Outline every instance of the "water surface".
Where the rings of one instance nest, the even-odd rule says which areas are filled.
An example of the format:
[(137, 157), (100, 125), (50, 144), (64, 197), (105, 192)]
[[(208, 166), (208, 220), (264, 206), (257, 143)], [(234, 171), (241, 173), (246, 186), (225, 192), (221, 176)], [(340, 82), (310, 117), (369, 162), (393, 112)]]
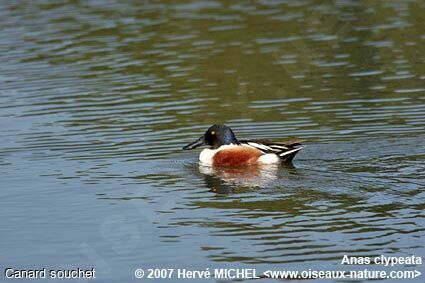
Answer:
[[(213, 1), (170, 3), (166, 1), (112, 1), (30, 1), (1, 3), (0, 133), (1, 215), (0, 265), (21, 268), (96, 268), (100, 282), (136, 281), (132, 272), (138, 267), (177, 267), (199, 269), (218, 267), (287, 270), (353, 270), (339, 264), (344, 254), (354, 255), (425, 256), (424, 186), (425, 90), (425, 6), (423, 1)], [(198, 137), (213, 123), (226, 123), (242, 138), (302, 138), (307, 146), (297, 156), (292, 166), (241, 169), (214, 169), (197, 165), (197, 151), (182, 151), (181, 147)], [(423, 265), (390, 269), (425, 271)]]

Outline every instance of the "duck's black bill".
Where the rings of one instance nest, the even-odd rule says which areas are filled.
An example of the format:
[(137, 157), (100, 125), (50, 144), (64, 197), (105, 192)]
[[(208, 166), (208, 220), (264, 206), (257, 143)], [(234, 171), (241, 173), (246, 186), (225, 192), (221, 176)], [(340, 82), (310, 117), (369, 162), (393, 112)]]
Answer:
[(205, 141), (204, 136), (201, 136), (199, 139), (183, 147), (184, 150), (188, 150), (193, 149), (206, 144)]

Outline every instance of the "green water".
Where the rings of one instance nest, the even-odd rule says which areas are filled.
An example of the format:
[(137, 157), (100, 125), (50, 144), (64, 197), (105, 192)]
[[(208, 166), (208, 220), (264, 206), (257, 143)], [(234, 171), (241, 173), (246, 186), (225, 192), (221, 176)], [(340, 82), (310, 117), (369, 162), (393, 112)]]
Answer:
[[(211, 1), (173, 3), (169, 1), (109, 1), (0, 1), (0, 139), (0, 217), (0, 267), (27, 268), (96, 268), (98, 282), (133, 282), (135, 268), (255, 268), (258, 274), (265, 270), (358, 270), (365, 266), (341, 266), (343, 254), (354, 256), (424, 256), (425, 161), (425, 5), (423, 1)], [(239, 138), (304, 139), (306, 147), (296, 157), (292, 166), (261, 168), (250, 170), (209, 168), (198, 165), (198, 151), (182, 151), (181, 147), (197, 138), (215, 122), (230, 125)], [(425, 270), (424, 265), (392, 267), (387, 270)], [(423, 282), (423, 276), (407, 281), (382, 280), (386, 282)], [(31, 282), (63, 282), (59, 280), (32, 280)], [(379, 271), (381, 266), (366, 266)]]

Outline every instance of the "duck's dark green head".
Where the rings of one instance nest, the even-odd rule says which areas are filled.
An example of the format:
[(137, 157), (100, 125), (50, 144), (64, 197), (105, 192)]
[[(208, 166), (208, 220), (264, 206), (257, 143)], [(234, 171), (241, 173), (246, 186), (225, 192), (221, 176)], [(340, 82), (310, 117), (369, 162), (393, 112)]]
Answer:
[(215, 149), (223, 145), (232, 144), (238, 142), (232, 130), (228, 126), (224, 125), (213, 125), (206, 131), (204, 135), (197, 140), (183, 147), (183, 149), (193, 149), (203, 145), (207, 145)]

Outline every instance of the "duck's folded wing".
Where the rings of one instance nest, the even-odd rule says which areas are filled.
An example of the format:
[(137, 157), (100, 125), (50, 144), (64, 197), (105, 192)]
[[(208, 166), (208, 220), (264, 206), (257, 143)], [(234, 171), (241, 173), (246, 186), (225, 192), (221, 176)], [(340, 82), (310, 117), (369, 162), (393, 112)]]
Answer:
[(279, 142), (267, 140), (240, 140), (238, 141), (241, 145), (250, 147), (255, 148), (266, 154), (272, 153), (278, 155), (282, 162), (290, 162), (294, 157), (298, 151), (302, 149), (302, 140), (291, 140)]

